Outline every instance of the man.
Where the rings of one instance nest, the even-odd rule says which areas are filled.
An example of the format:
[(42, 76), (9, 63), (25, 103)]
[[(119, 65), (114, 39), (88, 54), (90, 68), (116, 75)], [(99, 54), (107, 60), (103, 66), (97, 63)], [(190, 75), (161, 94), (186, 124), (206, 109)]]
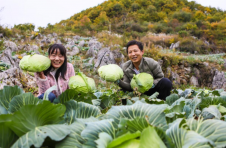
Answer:
[(121, 87), (123, 91), (133, 91), (130, 85), (130, 83), (133, 77), (133, 74), (146, 73), (150, 74), (154, 77), (154, 82), (152, 88), (148, 91), (143, 94), (150, 96), (156, 92), (160, 92), (158, 98), (163, 100), (167, 99), (165, 98), (170, 95), (170, 92), (172, 88), (172, 84), (170, 80), (164, 77), (161, 67), (158, 62), (151, 58), (145, 57), (143, 57), (144, 52), (142, 43), (135, 40), (133, 40), (129, 42), (127, 44), (127, 53), (130, 60), (125, 63), (124, 62), (123, 69), (124, 74), (123, 81), (119, 79), (118, 83), (120, 87)]

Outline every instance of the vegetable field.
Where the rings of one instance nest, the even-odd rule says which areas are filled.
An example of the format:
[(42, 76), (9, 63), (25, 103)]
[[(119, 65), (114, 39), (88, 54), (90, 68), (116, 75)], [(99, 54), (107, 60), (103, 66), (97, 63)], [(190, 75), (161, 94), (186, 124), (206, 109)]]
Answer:
[(43, 100), (38, 99), (31, 93), (25, 93), (22, 89), (17, 86), (5, 86), (0, 92), (0, 147), (6, 148), (10, 147), (14, 148), (43, 147), (54, 147), (59, 148), (63, 147), (74, 148), (96, 148), (170, 148), (197, 148), (226, 147), (226, 92), (222, 90), (206, 91), (208, 90), (194, 90), (190, 89), (182, 90), (173, 90), (172, 94), (164, 101), (157, 99), (158, 94), (156, 92), (153, 96), (135, 95), (132, 93), (124, 93), (114, 88), (108, 89), (104, 88), (95, 92), (85, 94), (79, 93), (69, 89), (63, 93), (52, 103), (47, 98), (49, 90), (47, 91)]

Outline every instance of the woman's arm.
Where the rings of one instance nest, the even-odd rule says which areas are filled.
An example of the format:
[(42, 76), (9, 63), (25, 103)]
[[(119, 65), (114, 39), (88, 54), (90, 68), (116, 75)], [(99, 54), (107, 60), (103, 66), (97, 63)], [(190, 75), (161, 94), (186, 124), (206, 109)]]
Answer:
[(39, 95), (44, 94), (42, 93), (46, 93), (45, 92), (49, 87), (50, 89), (50, 86), (49, 81), (48, 81), (46, 76), (45, 76), (43, 72), (39, 72), (35, 73), (35, 76), (36, 82), (38, 86)]

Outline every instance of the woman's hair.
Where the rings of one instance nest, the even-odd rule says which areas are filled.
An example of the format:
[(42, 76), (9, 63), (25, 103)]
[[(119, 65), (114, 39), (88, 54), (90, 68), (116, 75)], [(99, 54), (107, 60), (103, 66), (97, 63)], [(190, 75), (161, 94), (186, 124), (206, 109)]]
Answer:
[[(48, 54), (49, 56), (54, 53), (58, 48), (60, 52), (60, 54), (64, 56), (64, 62), (61, 66), (57, 71), (55, 74), (55, 78), (57, 82), (58, 80), (59, 74), (61, 73), (62, 78), (66, 80), (65, 78), (65, 74), (67, 70), (67, 62), (66, 49), (63, 45), (59, 44), (54, 44), (50, 46), (48, 50)], [(50, 72), (53, 67), (52, 64), (48, 69), (44, 71), (44, 75), (47, 75), (49, 72), (50, 74)]]

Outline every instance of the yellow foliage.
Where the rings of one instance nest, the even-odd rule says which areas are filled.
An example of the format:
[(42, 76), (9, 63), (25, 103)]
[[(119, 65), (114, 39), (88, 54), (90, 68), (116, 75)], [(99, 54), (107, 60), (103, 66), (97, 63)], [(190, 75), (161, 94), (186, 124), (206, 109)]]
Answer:
[(189, 7), (185, 7), (181, 9), (183, 10), (182, 11), (188, 12), (192, 12), (191, 11)]
[(148, 27), (148, 29), (150, 29), (154, 28), (154, 24), (149, 24)]
[(169, 42), (170, 44), (175, 43), (175, 39), (174, 38), (170, 38), (172, 39), (169, 39)]
[(211, 23), (210, 27), (213, 29), (217, 28), (218, 24), (217, 22), (212, 22), (214, 23)]

